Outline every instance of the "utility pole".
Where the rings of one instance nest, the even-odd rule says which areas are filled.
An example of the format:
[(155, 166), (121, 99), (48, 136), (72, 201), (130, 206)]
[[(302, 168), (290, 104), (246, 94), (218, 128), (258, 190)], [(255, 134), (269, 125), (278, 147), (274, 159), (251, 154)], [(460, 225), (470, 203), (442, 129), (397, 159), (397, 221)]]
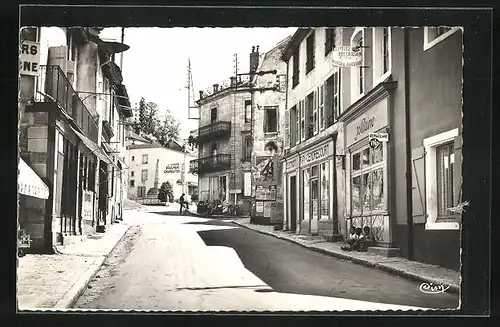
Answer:
[[(231, 133), (232, 137), (232, 143), (231, 166), (231, 181), (233, 191), (235, 191), (236, 183), (236, 138), (235, 132), (236, 120), (236, 114), (237, 94), (236, 90), (233, 94), (233, 108)], [(237, 84), (238, 72), (238, 56), (236, 52), (234, 55), (234, 77)], [(234, 205), (237, 205), (237, 193), (235, 192), (234, 195)]]
[[(122, 51), (120, 55), (120, 70), (124, 69), (123, 68), (123, 55), (124, 51)], [(121, 42), (123, 45), (124, 41), (124, 27), (122, 27), (121, 30)]]

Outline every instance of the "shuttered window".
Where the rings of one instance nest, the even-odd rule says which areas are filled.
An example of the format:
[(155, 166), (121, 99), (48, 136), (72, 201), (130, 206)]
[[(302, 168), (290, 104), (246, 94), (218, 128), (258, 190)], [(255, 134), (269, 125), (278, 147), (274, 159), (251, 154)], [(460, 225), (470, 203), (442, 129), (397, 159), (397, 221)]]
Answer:
[(437, 191), (437, 221), (450, 219), (451, 212), (447, 210), (455, 205), (454, 192), (455, 187), (453, 182), (454, 170), (454, 142), (450, 142), (443, 145), (436, 147), (436, 173), (437, 181), (436, 179)]
[(291, 131), (291, 127), (290, 110), (287, 108), (285, 111), (284, 133), (284, 149), (289, 149), (291, 145), (291, 137), (290, 133)]
[(325, 114), (324, 95), (324, 85), (321, 85), (319, 88), (318, 106), (319, 120), (319, 129), (321, 130), (325, 129), (326, 124), (325, 123)]

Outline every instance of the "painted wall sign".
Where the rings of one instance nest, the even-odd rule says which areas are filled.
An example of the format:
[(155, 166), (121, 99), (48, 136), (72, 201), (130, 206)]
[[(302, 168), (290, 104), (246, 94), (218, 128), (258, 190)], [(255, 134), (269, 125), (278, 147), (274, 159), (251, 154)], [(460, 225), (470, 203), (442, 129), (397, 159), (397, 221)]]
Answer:
[(359, 117), (354, 120), (346, 125), (346, 140), (347, 146), (349, 146), (364, 138), (369, 136), (370, 133), (373, 133), (388, 125), (388, 104), (387, 98), (380, 101), (370, 109)]
[(287, 159), (286, 164), (286, 172), (291, 172), (296, 170), (299, 166), (299, 157), (297, 156), (291, 159)]
[(179, 173), (181, 169), (179, 163), (174, 163), (172, 164), (167, 164), (165, 167), (164, 173)]
[(360, 47), (342, 46), (338, 46), (333, 50), (332, 60), (333, 66), (338, 67), (352, 67), (361, 66), (363, 59), (362, 54), (362, 50)]
[(327, 157), (331, 155), (333, 155), (334, 149), (333, 148), (334, 144), (333, 141), (329, 141), (326, 143), (324, 143), (306, 152), (300, 156), (300, 165), (301, 167), (318, 161)]
[(37, 76), (39, 72), (40, 56), (40, 43), (29, 41), (23, 41), (20, 46), (20, 74), (22, 75)]
[(260, 213), (264, 211), (264, 207), (263, 202), (259, 201), (258, 201), (256, 203), (256, 212)]
[(256, 186), (255, 196), (256, 200), (263, 201), (276, 201), (277, 191), (276, 185), (266, 186), (258, 185), (260, 186)]

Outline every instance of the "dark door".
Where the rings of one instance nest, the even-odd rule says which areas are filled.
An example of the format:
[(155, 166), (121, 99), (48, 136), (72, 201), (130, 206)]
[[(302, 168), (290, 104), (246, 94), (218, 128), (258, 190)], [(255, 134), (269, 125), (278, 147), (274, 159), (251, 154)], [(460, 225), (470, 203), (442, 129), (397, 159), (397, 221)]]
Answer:
[(291, 178), (290, 176), (290, 199), (289, 197), (290, 205), (290, 215), (291, 231), (294, 232), (296, 231), (297, 221), (297, 215), (296, 217), (297, 210), (296, 206), (297, 202), (296, 185), (296, 176), (292, 176)]

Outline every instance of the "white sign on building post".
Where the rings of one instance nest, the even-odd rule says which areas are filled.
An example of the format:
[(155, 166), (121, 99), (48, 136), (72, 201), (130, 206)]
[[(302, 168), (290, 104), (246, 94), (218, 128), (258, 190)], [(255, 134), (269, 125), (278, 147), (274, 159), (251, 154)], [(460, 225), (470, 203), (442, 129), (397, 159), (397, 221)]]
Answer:
[(370, 133), (369, 136), (369, 144), (371, 148), (376, 149), (380, 146), (382, 142), (388, 142), (389, 140), (389, 138), (388, 133)]
[(362, 54), (362, 48), (358, 47), (344, 46), (337, 46), (333, 51), (332, 60), (333, 66), (338, 67), (357, 67), (362, 66), (363, 59)]
[(40, 43), (31, 41), (23, 41), (20, 46), (20, 66), (19, 70), (21, 75), (37, 76), (39, 72), (40, 56)]

